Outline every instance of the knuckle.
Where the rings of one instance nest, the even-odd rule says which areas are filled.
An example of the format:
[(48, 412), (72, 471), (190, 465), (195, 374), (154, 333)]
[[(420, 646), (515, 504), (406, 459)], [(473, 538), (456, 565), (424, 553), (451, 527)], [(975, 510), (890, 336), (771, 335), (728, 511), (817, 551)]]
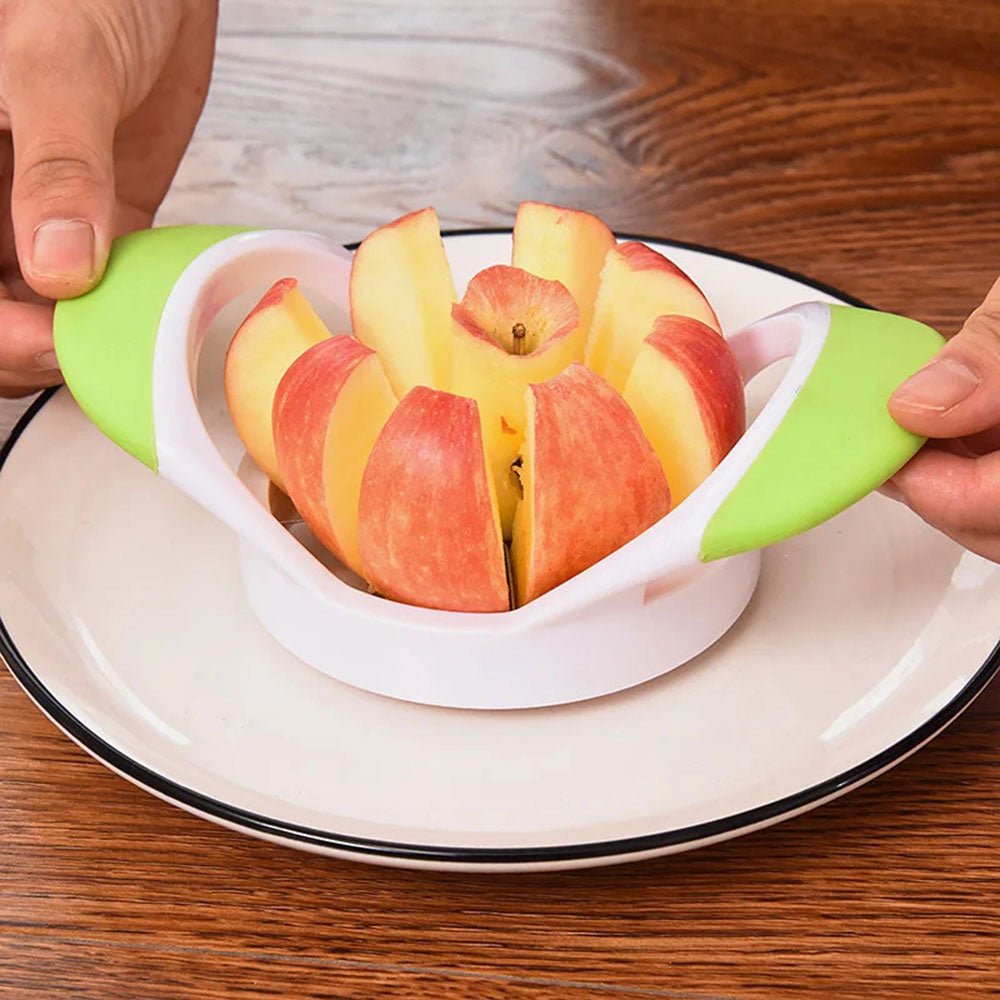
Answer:
[(36, 201), (55, 200), (69, 193), (89, 192), (101, 186), (103, 180), (93, 152), (80, 144), (71, 141), (51, 139), (34, 149), (28, 163), (17, 169), (15, 152), (15, 198)]
[(973, 312), (966, 323), (964, 329), (991, 341), (996, 345), (1000, 342), (1000, 300), (993, 298), (989, 298)]
[(948, 345), (945, 352), (957, 356), (963, 356), (974, 362), (994, 381), (1000, 378), (1000, 307), (996, 304), (984, 304), (971, 314), (959, 332)]

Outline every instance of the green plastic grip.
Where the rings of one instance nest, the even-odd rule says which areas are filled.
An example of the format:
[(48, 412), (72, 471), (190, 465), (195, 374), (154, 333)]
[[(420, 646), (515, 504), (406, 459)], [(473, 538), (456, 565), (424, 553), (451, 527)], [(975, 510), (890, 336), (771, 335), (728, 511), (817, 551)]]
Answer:
[(831, 306), (830, 329), (818, 360), (782, 422), (748, 470), (711, 519), (702, 538), (700, 559), (709, 561), (768, 546), (816, 526), (863, 498), (897, 472), (925, 442), (903, 429), (891, 418), (886, 405), (895, 388), (934, 357), (945, 341), (940, 334), (919, 322), (895, 315), (845, 306)]
[(97, 288), (78, 298), (59, 302), (55, 309), (54, 330), (56, 354), (68, 388), (88, 417), (112, 440), (156, 472), (158, 465), (153, 414), (152, 375), (155, 344), (160, 318), (168, 296), (185, 268), (208, 247), (246, 230), (219, 226), (184, 226), (143, 230), (114, 240), (105, 276)]

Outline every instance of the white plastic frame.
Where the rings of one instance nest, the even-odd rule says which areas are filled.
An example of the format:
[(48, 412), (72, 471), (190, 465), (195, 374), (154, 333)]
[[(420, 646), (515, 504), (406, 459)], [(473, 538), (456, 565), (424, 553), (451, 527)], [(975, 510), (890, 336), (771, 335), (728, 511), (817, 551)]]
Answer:
[(749, 553), (706, 566), (697, 560), (704, 528), (781, 422), (819, 357), (829, 328), (829, 308), (815, 302), (792, 308), (744, 329), (730, 339), (746, 381), (776, 360), (795, 355), (788, 372), (748, 432), (714, 473), (676, 510), (614, 554), (523, 608), (497, 615), (444, 612), (395, 604), (354, 588), (330, 572), (268, 512), (265, 477), (246, 462), (240, 476), (220, 456), (201, 420), (194, 391), (199, 352), (208, 326), (227, 301), (290, 274), (346, 308), (351, 254), (323, 237), (295, 231), (265, 231), (235, 235), (205, 250), (182, 274), (164, 307), (154, 351), (153, 406), (159, 473), (238, 533), (244, 591), (261, 624), (287, 649), (324, 673), (363, 688), (402, 699), (444, 706), (487, 709), (523, 708), (576, 701), (618, 691), (660, 675), (689, 660), (717, 640), (741, 614), (752, 595), (759, 573), (759, 553)]

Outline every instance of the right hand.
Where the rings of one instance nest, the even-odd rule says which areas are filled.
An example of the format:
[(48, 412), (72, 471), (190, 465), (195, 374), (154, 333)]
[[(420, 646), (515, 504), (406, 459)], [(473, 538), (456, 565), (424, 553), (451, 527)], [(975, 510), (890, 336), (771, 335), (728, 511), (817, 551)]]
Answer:
[(934, 360), (899, 388), (889, 404), (893, 416), (905, 429), (932, 439), (882, 490), (908, 505), (923, 519), (969, 549), (1000, 563), (1000, 278), (980, 305), (969, 317), (960, 332), (945, 345)]
[(217, 0), (0, 0), (0, 397), (20, 397), (61, 381), (52, 345), (52, 300), (77, 296), (93, 287), (103, 274), (112, 237), (149, 225), (168, 189), (205, 101), (214, 53)]

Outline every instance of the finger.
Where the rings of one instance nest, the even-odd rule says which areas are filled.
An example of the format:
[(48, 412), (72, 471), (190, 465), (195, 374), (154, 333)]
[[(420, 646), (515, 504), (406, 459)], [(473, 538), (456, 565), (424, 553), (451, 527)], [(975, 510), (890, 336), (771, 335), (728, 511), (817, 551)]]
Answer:
[(935, 450), (947, 452), (965, 458), (977, 458), (984, 453), (975, 451), (969, 446), (967, 438), (956, 438), (952, 439), (931, 439), (924, 446), (924, 450)]
[(905, 498), (899, 487), (890, 479), (890, 480), (882, 484), (876, 491), (889, 498), (898, 502), (905, 503)]
[(977, 434), (969, 435), (955, 441), (960, 441), (971, 455), (978, 457), (1000, 450), (1000, 427), (993, 427), (988, 430)]
[(34, 290), (45, 297), (60, 298), (82, 294), (100, 278), (106, 260), (115, 195), (112, 153), (119, 98), (109, 71), (110, 61), (99, 36), (81, 19), (66, 17), (53, 23), (22, 15), (6, 26), (0, 55), (3, 93), (13, 138), (14, 162), (11, 211), (21, 272)]
[(3, 299), (0, 303), (0, 369), (10, 372), (37, 376), (42, 373), (47, 379), (52, 371), (59, 371), (53, 348), (53, 309), (49, 307)]
[(1000, 452), (979, 458), (962, 457), (941, 449), (924, 449), (889, 481), (901, 499), (927, 522), (953, 536), (961, 533), (988, 534), (1000, 533)]
[(36, 293), (24, 280), (19, 272), (1, 271), (0, 276), (0, 281), (5, 289), (9, 298), (22, 302), (27, 302), (35, 304), (44, 304), (51, 307), (51, 300)]
[(150, 228), (153, 222), (154, 214), (119, 201), (115, 208), (112, 225), (112, 236), (117, 236), (143, 229)]
[(919, 435), (935, 438), (949, 438), (977, 434), (1000, 423), (1000, 279), (998, 279), (984, 301), (970, 316), (959, 333), (945, 345), (934, 360), (900, 387), (890, 400), (890, 412), (903, 427)]
[(33, 375), (27, 375), (17, 372), (10, 372), (0, 369), (0, 399), (16, 399), (25, 397), (46, 388), (61, 384), (62, 379), (59, 372), (40, 373)]

